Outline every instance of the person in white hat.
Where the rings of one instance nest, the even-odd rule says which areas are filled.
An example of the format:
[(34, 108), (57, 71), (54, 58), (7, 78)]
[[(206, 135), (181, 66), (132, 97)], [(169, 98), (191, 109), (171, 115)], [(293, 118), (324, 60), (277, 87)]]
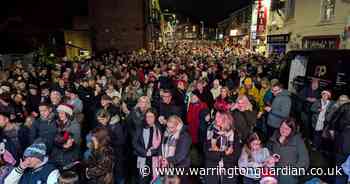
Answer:
[(80, 124), (75, 121), (73, 117), (73, 108), (68, 104), (60, 104), (57, 109), (58, 115), (58, 119), (56, 122), (57, 132), (55, 140), (62, 132), (68, 132), (71, 136), (72, 139), (65, 144), (63, 145), (59, 145), (55, 144), (52, 152), (51, 157), (56, 164), (61, 167), (63, 167), (79, 159), (80, 150), (81, 134), (81, 129)]
[(313, 135), (313, 150), (317, 150), (321, 149), (322, 141), (322, 133), (325, 126), (326, 119), (327, 115), (333, 107), (335, 104), (335, 102), (331, 100), (331, 92), (326, 90), (323, 90), (321, 94), (321, 99), (320, 99), (313, 103), (311, 107), (312, 119), (312, 126), (314, 130)]

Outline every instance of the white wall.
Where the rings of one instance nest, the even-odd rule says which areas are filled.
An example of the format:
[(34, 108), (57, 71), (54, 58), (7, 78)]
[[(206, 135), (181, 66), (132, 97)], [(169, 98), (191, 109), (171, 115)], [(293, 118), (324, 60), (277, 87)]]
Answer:
[[(282, 19), (275, 14), (277, 13), (271, 13), (269, 24), (273, 21), (277, 22), (280, 28), (279, 30), (274, 29), (270, 30), (270, 35), (277, 34), (284, 34), (291, 33), (291, 41), (301, 44), (302, 37), (309, 36), (339, 35), (343, 34), (345, 26), (347, 21), (347, 17), (350, 16), (350, 3), (346, 3), (342, 0), (336, 0), (335, 17), (332, 21), (328, 22), (321, 22), (321, 0), (296, 0), (294, 18), (287, 21), (282, 21)], [(293, 49), (293, 46), (289, 48), (289, 49)]]

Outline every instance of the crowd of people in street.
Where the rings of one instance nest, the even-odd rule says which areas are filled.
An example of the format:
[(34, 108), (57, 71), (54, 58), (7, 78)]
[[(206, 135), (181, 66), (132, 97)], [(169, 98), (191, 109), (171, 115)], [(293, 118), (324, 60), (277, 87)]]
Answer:
[[(342, 176), (323, 176), (317, 179), (330, 183), (344, 184), (348, 182), (347, 174), (350, 174), (350, 101), (348, 95), (334, 96), (331, 89), (321, 89), (319, 79), (312, 79), (302, 90), (297, 92), (297, 101), (279, 80), (279, 68), (282, 61), (279, 56), (266, 57), (239, 47), (225, 47), (220, 45), (192, 46), (180, 44), (172, 48), (164, 48), (154, 51), (124, 52), (110, 51), (80, 62), (61, 61), (53, 65), (41, 65), (13, 64), (0, 72), (0, 183), (9, 184), (79, 184), (155, 184), (159, 183), (250, 184), (297, 184), (314, 178), (286, 175), (271, 175), (270, 168), (288, 166), (307, 169), (313, 166), (311, 155), (316, 152), (331, 162), (333, 166), (343, 167)], [(259, 174), (249, 173), (242, 175), (172, 176), (157, 175), (156, 168), (183, 168), (187, 170), (194, 168), (263, 168), (268, 172)], [(138, 171), (146, 166), (151, 168), (151, 175), (145, 176)]]

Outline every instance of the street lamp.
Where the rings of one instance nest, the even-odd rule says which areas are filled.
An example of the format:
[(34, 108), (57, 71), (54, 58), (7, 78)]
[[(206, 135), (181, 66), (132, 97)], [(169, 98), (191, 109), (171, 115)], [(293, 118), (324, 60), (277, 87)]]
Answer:
[(204, 21), (200, 21), (202, 27), (201, 32), (202, 41), (204, 38)]

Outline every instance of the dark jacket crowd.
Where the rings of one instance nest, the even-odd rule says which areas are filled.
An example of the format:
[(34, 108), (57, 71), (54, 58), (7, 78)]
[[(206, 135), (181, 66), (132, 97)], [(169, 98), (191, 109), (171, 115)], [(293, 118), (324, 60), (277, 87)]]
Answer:
[[(346, 95), (341, 96), (335, 102), (330, 89), (321, 89), (318, 79), (314, 79), (302, 90), (293, 96), (278, 80), (278, 60), (263, 57), (254, 53), (245, 52), (238, 48), (230, 49), (214, 45), (210, 47), (201, 47), (189, 48), (185, 46), (150, 52), (143, 51), (130, 53), (116, 52), (108, 52), (81, 62), (62, 61), (53, 65), (39, 65), (13, 64), (0, 73), (0, 183), (11, 184), (65, 183), (110, 184), (138, 183), (142, 184), (159, 183), (204, 183), (208, 184), (223, 183), (239, 183), (250, 184), (267, 183), (296, 184), (302, 181), (301, 176), (271, 174), (271, 172), (255, 173), (217, 173), (200, 176), (178, 175), (162, 175), (157, 172), (157, 168), (184, 168), (187, 172), (191, 168), (261, 168), (268, 172), (277, 167), (292, 167), (308, 169), (311, 165), (310, 156), (313, 152), (322, 153), (340, 167), (344, 164), (350, 153), (350, 101)], [(335, 179), (339, 183), (347, 181), (345, 168), (344, 175)], [(142, 173), (146, 168), (150, 173)], [(300, 105), (295, 105), (295, 99)]]

